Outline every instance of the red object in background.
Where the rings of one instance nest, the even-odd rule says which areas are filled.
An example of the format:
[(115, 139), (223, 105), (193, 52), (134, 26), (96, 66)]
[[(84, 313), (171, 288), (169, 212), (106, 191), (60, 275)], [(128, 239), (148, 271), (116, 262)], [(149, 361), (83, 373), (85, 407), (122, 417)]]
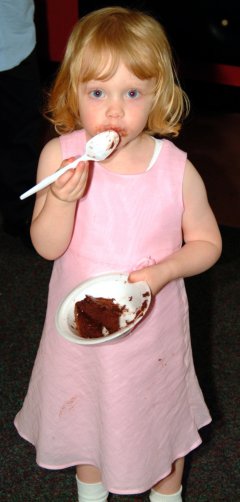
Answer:
[(233, 86), (240, 87), (240, 66), (234, 66), (222, 64), (216, 64), (215, 66), (214, 64), (215, 72), (215, 80), (217, 83), (221, 83), (227, 85)]
[(77, 21), (79, 17), (78, 0), (47, 0), (46, 3), (47, 31), (48, 29), (48, 56), (50, 61), (57, 62), (62, 60), (64, 54), (67, 41), (74, 25)]
[(184, 77), (189, 78), (195, 80), (224, 85), (236, 87), (240, 87), (240, 66), (227, 65), (225, 64), (194, 61), (183, 61), (182, 66), (182, 72)]

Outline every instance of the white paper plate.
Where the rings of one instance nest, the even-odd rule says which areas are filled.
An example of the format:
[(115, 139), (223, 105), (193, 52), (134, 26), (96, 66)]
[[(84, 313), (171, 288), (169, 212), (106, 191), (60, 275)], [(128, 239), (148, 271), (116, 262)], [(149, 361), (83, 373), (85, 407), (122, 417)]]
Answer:
[[(77, 344), (90, 345), (105, 343), (109, 342), (127, 335), (141, 320), (146, 313), (151, 303), (151, 292), (147, 283), (143, 281), (135, 283), (129, 283), (125, 274), (114, 274), (110, 274), (102, 275), (83, 282), (73, 290), (69, 294), (60, 305), (56, 315), (56, 326), (59, 334), (68, 340)], [(75, 303), (85, 298), (86, 294), (95, 297), (114, 298), (120, 306), (126, 305), (126, 310), (120, 318), (120, 323), (121, 329), (113, 334), (93, 339), (81, 338), (76, 334), (76, 330), (74, 316), (74, 311)], [(142, 308), (141, 315), (136, 317), (137, 310)], [(144, 302), (144, 309), (142, 307)]]

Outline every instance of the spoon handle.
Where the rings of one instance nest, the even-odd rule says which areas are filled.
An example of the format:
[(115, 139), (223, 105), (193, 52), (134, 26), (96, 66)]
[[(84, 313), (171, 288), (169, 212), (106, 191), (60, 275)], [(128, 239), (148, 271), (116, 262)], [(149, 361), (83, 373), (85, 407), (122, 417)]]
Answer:
[(25, 192), (21, 195), (20, 194), (20, 199), (22, 200), (32, 195), (53, 183), (55, 181), (63, 174), (70, 169), (76, 167), (78, 163), (82, 160), (87, 160), (90, 158), (85, 154), (80, 157), (77, 158), (73, 161), (52, 174), (48, 176), (41, 181), (30, 189)]

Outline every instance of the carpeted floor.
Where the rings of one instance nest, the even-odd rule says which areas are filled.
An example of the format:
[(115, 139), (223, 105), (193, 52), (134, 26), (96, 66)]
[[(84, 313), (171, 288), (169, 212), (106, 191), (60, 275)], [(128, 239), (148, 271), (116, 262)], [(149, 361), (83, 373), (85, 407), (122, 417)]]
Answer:
[[(211, 270), (187, 281), (191, 313), (192, 341), (195, 364), (200, 383), (213, 418), (212, 425), (202, 430), (203, 444), (187, 458), (184, 485), (184, 502), (237, 502), (240, 498), (239, 455), (238, 445), (239, 441), (239, 340), (240, 326), (239, 309), (240, 287), (239, 273), (240, 265), (240, 241), (239, 228), (221, 227), (224, 245), (222, 258)], [(0, 252), (1, 285), (0, 292), (1, 368), (1, 387), (2, 395), (1, 418), (1, 477), (0, 500), (15, 502), (76, 502), (76, 489), (73, 468), (60, 471), (48, 471), (35, 465), (35, 452), (33, 447), (18, 436), (13, 425), (13, 418), (20, 407), (26, 391), (33, 363), (39, 342), (45, 313), (48, 283), (52, 265), (24, 246), (20, 240), (5, 234), (0, 230), (1, 247)], [(147, 502), (148, 498), (147, 494), (135, 495), (130, 496), (111, 495), (109, 499), (113, 502)]]

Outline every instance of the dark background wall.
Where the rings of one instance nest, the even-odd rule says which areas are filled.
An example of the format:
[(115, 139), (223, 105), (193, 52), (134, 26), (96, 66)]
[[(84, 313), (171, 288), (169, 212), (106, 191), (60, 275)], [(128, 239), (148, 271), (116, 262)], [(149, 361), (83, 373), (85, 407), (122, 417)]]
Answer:
[(180, 55), (191, 58), (196, 58), (202, 61), (206, 61), (237, 65), (240, 61), (239, 33), (240, 19), (240, 3), (235, 0), (224, 1), (206, 0), (201, 0), (201, 2), (177, 1), (168, 2), (164, 1), (153, 2), (152, 0), (146, 1), (124, 1), (114, 2), (102, 0), (98, 1), (91, 0), (86, 2), (79, 2), (79, 13), (82, 15), (97, 8), (104, 6), (115, 5), (130, 6), (145, 10), (154, 15), (167, 29), (168, 33), (175, 48)]

